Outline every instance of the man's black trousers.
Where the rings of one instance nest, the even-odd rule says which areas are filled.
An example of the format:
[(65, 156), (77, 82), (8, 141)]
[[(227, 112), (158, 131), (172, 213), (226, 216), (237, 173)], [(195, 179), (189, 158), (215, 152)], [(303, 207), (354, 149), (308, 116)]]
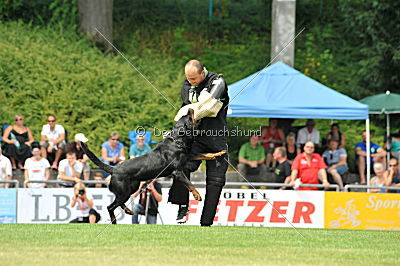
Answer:
[[(206, 192), (204, 205), (200, 222), (201, 225), (206, 226), (212, 225), (216, 212), (217, 207), (222, 189), (225, 184), (226, 176), (226, 172), (228, 168), (228, 157), (227, 154), (219, 157), (215, 160), (206, 160)], [(189, 200), (189, 191), (182, 182), (174, 181), (170, 189), (168, 201), (173, 204), (184, 205), (188, 206)], [(191, 152), (192, 154), (216, 152), (223, 150), (227, 150), (227, 144), (214, 145), (210, 147), (197, 141), (192, 144)], [(185, 164), (185, 175), (190, 179), (190, 172), (197, 170), (202, 161), (190, 161)]]

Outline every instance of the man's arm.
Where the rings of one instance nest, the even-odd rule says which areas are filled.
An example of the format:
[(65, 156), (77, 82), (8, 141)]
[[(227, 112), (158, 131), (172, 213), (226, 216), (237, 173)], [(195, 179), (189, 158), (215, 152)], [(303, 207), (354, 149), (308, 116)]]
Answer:
[(239, 163), (242, 163), (248, 165), (252, 167), (254, 166), (254, 162), (252, 161), (250, 161), (244, 158), (239, 158)]
[(380, 157), (385, 157), (387, 152), (382, 148), (380, 147), (377, 151), (377, 156)]
[(297, 177), (298, 173), (298, 170), (292, 170), (290, 177), (291, 178), (290, 185), (292, 188), (295, 184), (295, 181)]
[[(24, 179), (25, 181), (29, 180), (29, 173), (27, 168), (26, 167), (25, 165), (24, 175)], [(30, 183), (28, 183), (28, 188), (32, 188), (32, 184)]]
[(60, 138), (58, 138), (54, 140), (54, 144), (57, 144), (63, 141), (64, 139), (65, 141), (65, 134), (63, 133), (61, 133), (59, 137)]
[(331, 168), (335, 168), (341, 165), (343, 165), (347, 164), (347, 156), (344, 155), (340, 157), (340, 161), (338, 163), (331, 165)]
[(364, 156), (365, 158), (366, 154), (366, 151), (363, 151), (361, 148), (357, 147), (356, 147), (355, 151), (356, 149), (356, 154), (359, 156)]
[(151, 193), (154, 197), (157, 202), (160, 202), (162, 200), (162, 196), (155, 188), (154, 184), (153, 183), (149, 183), (147, 188), (149, 189)]
[[(49, 168), (46, 168), (45, 171), (45, 179), (46, 181), (49, 180), (50, 176), (50, 172)], [(46, 183), (42, 183), (42, 186), (45, 187), (48, 185)]]
[(65, 174), (65, 172), (61, 171), (59, 171), (59, 177), (61, 180), (75, 182), (77, 183), (82, 181), (79, 178), (75, 177), (70, 177)]

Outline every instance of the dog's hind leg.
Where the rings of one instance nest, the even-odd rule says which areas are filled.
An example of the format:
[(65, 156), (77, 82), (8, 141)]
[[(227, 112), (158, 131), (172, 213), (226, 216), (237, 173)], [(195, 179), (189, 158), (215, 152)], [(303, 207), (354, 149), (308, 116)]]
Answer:
[(114, 213), (115, 209), (120, 205), (117, 202), (117, 198), (115, 201), (108, 206), (107, 207), (110, 217), (112, 223), (115, 224), (116, 224), (116, 218)]
[(128, 208), (125, 204), (121, 204), (120, 207), (124, 210), (126, 214), (131, 215), (135, 214), (133, 212), (133, 211)]
[(125, 212), (125, 213), (133, 215), (133, 212), (129, 209), (126, 207), (124, 203), (129, 199), (129, 194), (128, 196), (120, 197), (116, 197), (116, 198), (112, 204), (111, 204), (107, 207), (110, 217), (112, 223), (115, 224), (116, 224), (116, 218), (114, 212), (117, 207), (121, 207)]

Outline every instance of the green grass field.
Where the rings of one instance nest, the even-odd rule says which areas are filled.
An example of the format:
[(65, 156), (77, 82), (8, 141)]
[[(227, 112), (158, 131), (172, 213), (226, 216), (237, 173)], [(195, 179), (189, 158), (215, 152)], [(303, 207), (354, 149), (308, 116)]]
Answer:
[(399, 247), (400, 239), (400, 232), (372, 231), (325, 230), (313, 229), (297, 229), (305, 236), (304, 240), (294, 229), (247, 227), (215, 227), (205, 228), (193, 226), (118, 225), (114, 226), (82, 224), (69, 225), (36, 225), (18, 224), (18, 225), (0, 225), (0, 265), (40, 264), (57, 265), (61, 264), (98, 265), (102, 264), (115, 265), (225, 265), (328, 264), (363, 264), (367, 265), (378, 264), (398, 265), (400, 261)]

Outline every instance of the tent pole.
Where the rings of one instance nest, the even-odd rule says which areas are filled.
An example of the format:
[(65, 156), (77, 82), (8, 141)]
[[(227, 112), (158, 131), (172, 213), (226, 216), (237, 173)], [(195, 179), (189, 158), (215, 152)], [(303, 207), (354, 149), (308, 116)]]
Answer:
[[(366, 118), (366, 159), (367, 175), (366, 177), (367, 185), (370, 186), (370, 174), (371, 164), (370, 145), (370, 124), (369, 115), (367, 120)], [(370, 191), (369, 187), (367, 190), (368, 194)]]
[(387, 113), (386, 116), (387, 114), (387, 126), (386, 130), (387, 136), (387, 160), (386, 162), (387, 170), (389, 169), (390, 153), (391, 148), (390, 131), (390, 114)]

